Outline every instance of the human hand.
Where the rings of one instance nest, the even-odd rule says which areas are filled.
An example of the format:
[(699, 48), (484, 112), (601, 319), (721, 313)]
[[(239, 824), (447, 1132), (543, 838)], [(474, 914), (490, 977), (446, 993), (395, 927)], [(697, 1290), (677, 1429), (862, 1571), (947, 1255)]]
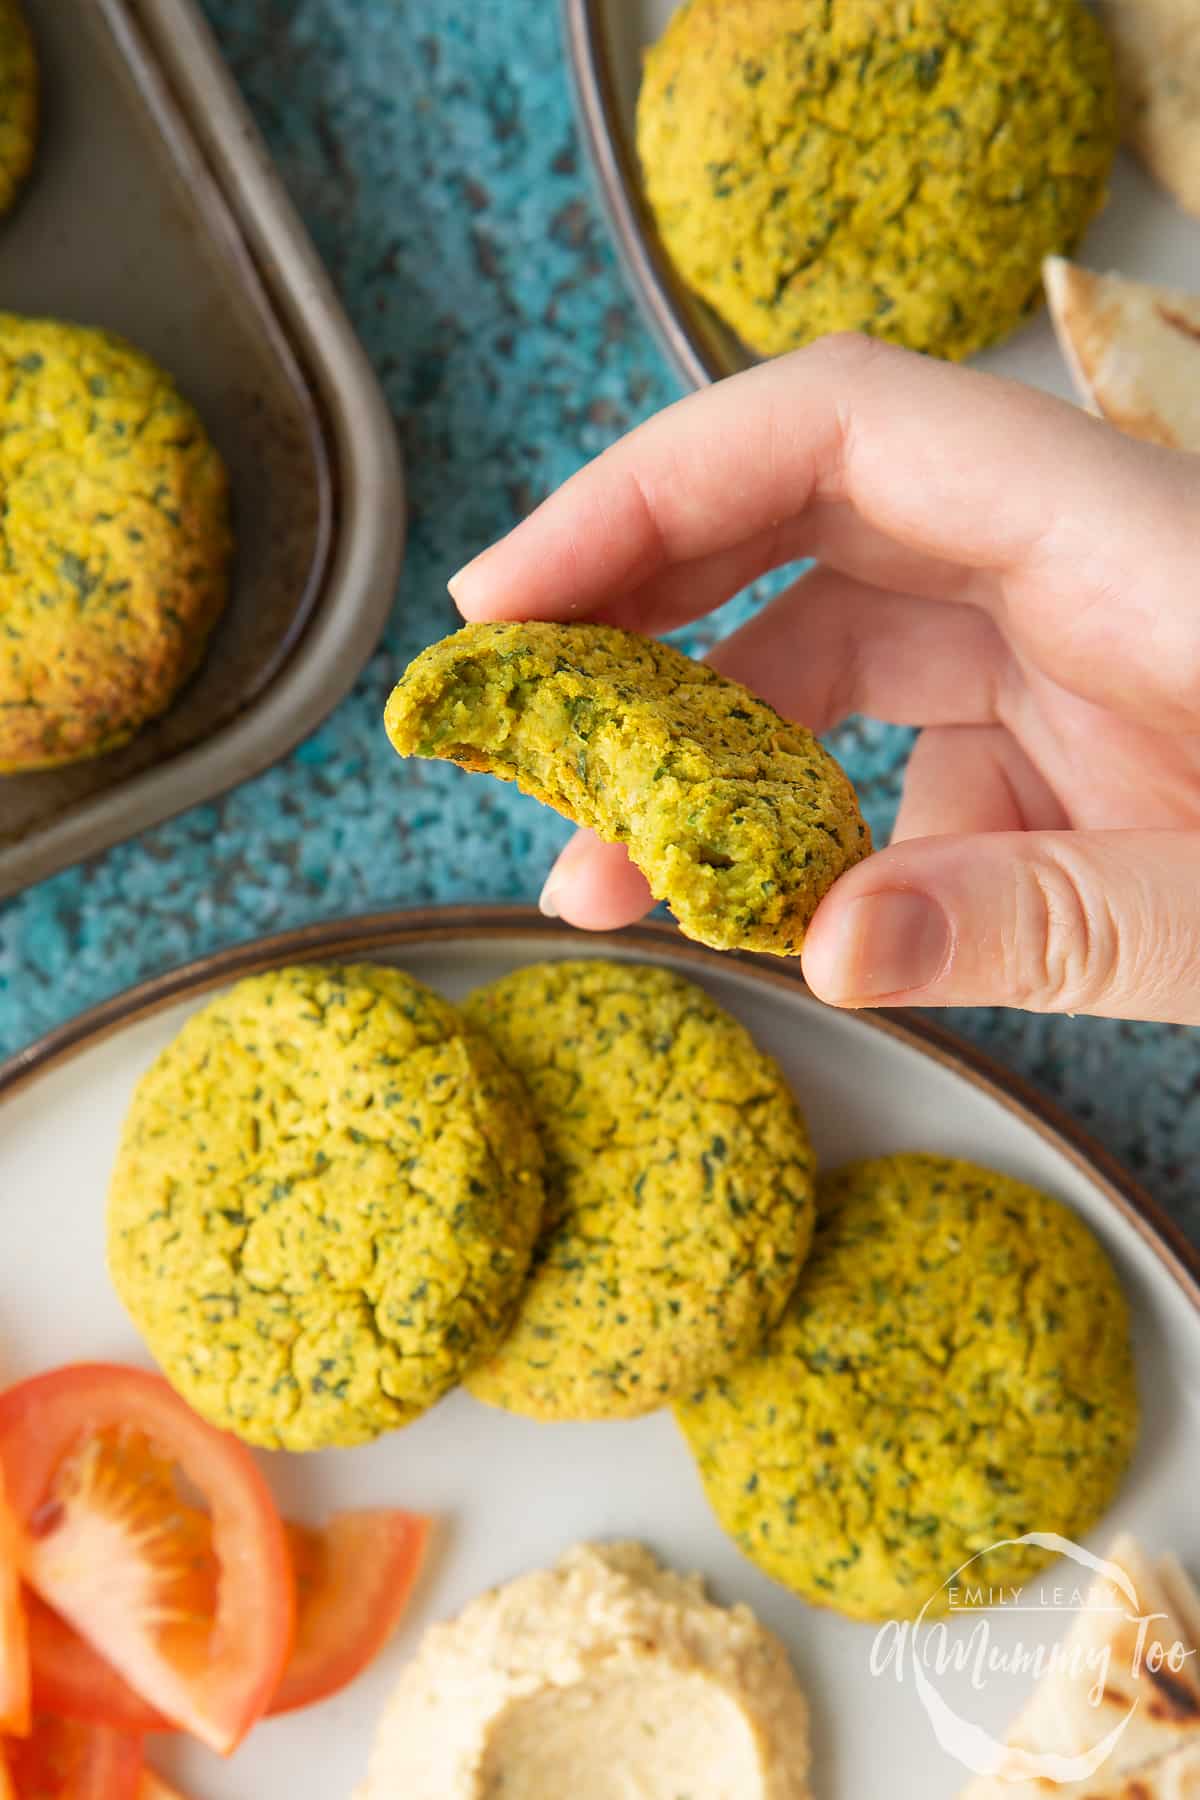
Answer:
[[(818, 733), (856, 711), (919, 728), (892, 845), (841, 877), (817, 910), (804, 946), (803, 971), (816, 994), (834, 1005), (1002, 1005), (1200, 1024), (1200, 460), (1138, 443), (1037, 392), (857, 338), (834, 338), (734, 378), (666, 410), (599, 457), (450, 583), (465, 618), (596, 618), (656, 635), (707, 612), (772, 567), (806, 557), (817, 565), (717, 649), (712, 663)], [(609, 929), (640, 917), (653, 901), (622, 849), (578, 833), (551, 872), (542, 904), (580, 927)]]

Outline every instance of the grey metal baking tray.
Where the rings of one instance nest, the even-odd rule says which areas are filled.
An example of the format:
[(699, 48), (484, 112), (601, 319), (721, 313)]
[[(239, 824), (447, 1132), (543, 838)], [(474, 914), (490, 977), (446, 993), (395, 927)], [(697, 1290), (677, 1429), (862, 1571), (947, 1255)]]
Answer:
[(230, 467), (238, 544), (230, 606), (200, 671), (162, 719), (114, 755), (65, 769), (0, 780), (0, 897), (98, 851), (263, 770), (314, 728), (349, 688), (377, 641), (396, 590), (403, 548), (403, 476), (395, 433), (379, 387), (194, 0), (26, 0), (43, 67), (45, 113), (35, 176), (13, 215), (0, 223), (0, 308), (102, 324), (131, 338), (172, 371), (201, 412)]

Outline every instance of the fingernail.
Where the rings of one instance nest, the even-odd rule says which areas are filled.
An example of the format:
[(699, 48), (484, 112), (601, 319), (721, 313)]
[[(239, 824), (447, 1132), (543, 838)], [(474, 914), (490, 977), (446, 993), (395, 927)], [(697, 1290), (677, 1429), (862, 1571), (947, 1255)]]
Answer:
[(559, 853), (547, 876), (539, 900), (539, 909), (545, 917), (556, 919), (561, 917), (561, 910), (558, 904), (557, 897), (568, 882), (572, 871), (580, 856), (586, 856), (589, 846), (594, 840), (585, 831), (577, 831), (568, 840)]
[(917, 992), (933, 983), (943, 972), (951, 951), (951, 929), (943, 908), (924, 894), (887, 890), (853, 901), (844, 909), (830, 982), (824, 988), (825, 997), (845, 1003), (864, 1003)]
[(554, 869), (543, 886), (538, 902), (539, 910), (548, 919), (559, 919), (560, 911), (555, 899), (556, 882)]
[(448, 580), (447, 587), (452, 599), (461, 611), (470, 604), (471, 590), (476, 584), (478, 569), (489, 553), (485, 550), (458, 569)]

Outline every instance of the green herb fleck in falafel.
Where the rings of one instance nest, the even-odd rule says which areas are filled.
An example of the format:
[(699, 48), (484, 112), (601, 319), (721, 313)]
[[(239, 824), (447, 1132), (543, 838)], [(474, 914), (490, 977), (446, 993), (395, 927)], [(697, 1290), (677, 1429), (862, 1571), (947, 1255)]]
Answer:
[(547, 1219), (511, 1335), (466, 1380), (472, 1392), (493, 1404), (541, 1418), (607, 1418), (650, 1412), (750, 1353), (779, 1314), (807, 1252), (812, 1227), (813, 1163), (803, 1120), (778, 1066), (705, 991), (668, 970), (591, 959), (520, 968), (472, 996), (466, 1013), (525, 1082), (546, 1152)]
[(39, 81), (36, 52), (20, 0), (0, 0), (0, 215), (10, 210), (31, 169), (36, 146), (39, 105)]
[(685, 0), (647, 58), (638, 109), (638, 142), (648, 198), (666, 247), (684, 279), (757, 351), (772, 355), (841, 329), (864, 331), (920, 351), (958, 359), (1008, 334), (1040, 301), (1042, 259), (1072, 249), (1102, 205), (1120, 133), (1112, 56), (1101, 27), (1078, 0), (772, 0)]
[(685, 934), (718, 949), (743, 948), (797, 955), (816, 906), (837, 877), (871, 851), (869, 833), (846, 775), (809, 732), (787, 722), (749, 691), (665, 644), (605, 625), (472, 624), (420, 654), (395, 687), (386, 710), (387, 733), (399, 754), (439, 757), (510, 780), (608, 841), (624, 842), (657, 898), (667, 900)]
[(915, 1153), (858, 1163), (821, 1179), (813, 1250), (781, 1321), (759, 1353), (676, 1409), (718, 1519), (750, 1559), (807, 1600), (868, 1620), (947, 1610), (949, 1577), (976, 1555), (965, 1590), (1016, 1585), (1050, 1559), (1050, 1552), (1003, 1543), (1037, 1531), (1076, 1539), (1093, 1526), (1109, 1504), (1132, 1455), (1138, 1420), (1128, 1309), (1109, 1258), (1082, 1220), (1062, 1204), (1010, 1178), (964, 1163)]
[(444, 1001), (395, 968), (290, 967), (245, 980), (194, 1015), (140, 1082), (126, 1121), (111, 1185), (108, 1222), (109, 1268), (118, 1292), (165, 1374), (199, 1413), (257, 1445), (300, 1450), (359, 1443), (406, 1423), (435, 1402), (503, 1337), (518, 1299), (542, 1213), (541, 1152), (523, 1092), (487, 1042)]
[(110, 752), (163, 710), (199, 661), (226, 602), (231, 543), (226, 472), (197, 415), (161, 369), (133, 347), (103, 331), (0, 314), (0, 471), (4, 556), (0, 577), (0, 774), (50, 767)]

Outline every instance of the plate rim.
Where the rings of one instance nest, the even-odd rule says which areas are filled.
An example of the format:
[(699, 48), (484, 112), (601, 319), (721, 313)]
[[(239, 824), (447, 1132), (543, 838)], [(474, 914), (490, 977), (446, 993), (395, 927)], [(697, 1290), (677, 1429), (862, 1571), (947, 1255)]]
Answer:
[(614, 246), (632, 295), (661, 350), (686, 390), (699, 390), (735, 372), (688, 317), (688, 297), (661, 243), (644, 201), (635, 151), (626, 138), (616, 97), (615, 79), (605, 37), (604, 23), (597, 0), (560, 0), (562, 25), (578, 127)]
[[(680, 275), (661, 237), (646, 196), (634, 133), (627, 126), (609, 20), (612, 0), (558, 0), (563, 38), (578, 130), (597, 196), (629, 292), (672, 371), (687, 390), (695, 391), (776, 359), (752, 349)], [(983, 349), (983, 355), (1006, 348), (1023, 334), (1022, 326)], [(1076, 382), (1050, 390), (1080, 405)], [(1012, 370), (994, 371), (1030, 386), (1045, 385)], [(1130, 144), (1123, 140), (1117, 156), (1142, 164)], [(1098, 260), (1089, 254), (1087, 267), (1103, 269), (1112, 259), (1111, 249)], [(1161, 199), (1170, 200), (1161, 183), (1151, 183)], [(979, 367), (978, 352), (968, 359), (966, 367)]]
[[(462, 939), (479, 942), (512, 936), (662, 953), (700, 969), (730, 968), (766, 989), (812, 997), (797, 962), (745, 952), (718, 952), (688, 939), (671, 923), (651, 920), (618, 931), (585, 934), (526, 905), (452, 904), (337, 917), (254, 938), (201, 955), (133, 984), (55, 1027), (0, 1062), (0, 1107), (79, 1055), (174, 1004), (243, 977), (292, 962), (368, 957), (381, 951)], [(1111, 1153), (1057, 1103), (993, 1056), (924, 1014), (894, 1008), (849, 1014), (857, 1028), (882, 1034), (969, 1081), (1071, 1161), (1147, 1245), (1200, 1317), (1200, 1250), (1117, 1157)]]

